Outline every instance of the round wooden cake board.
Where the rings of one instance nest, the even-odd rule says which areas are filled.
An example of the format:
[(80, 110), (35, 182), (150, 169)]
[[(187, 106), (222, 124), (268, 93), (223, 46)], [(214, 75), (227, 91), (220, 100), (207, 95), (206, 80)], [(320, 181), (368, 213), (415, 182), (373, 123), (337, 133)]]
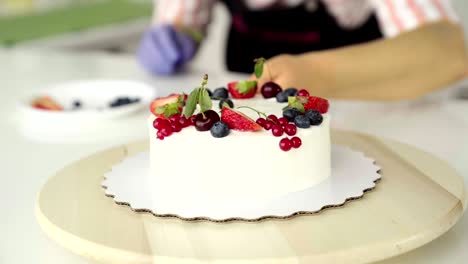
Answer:
[(157, 218), (150, 214), (133, 212), (129, 207), (115, 204), (111, 198), (105, 196), (101, 184), (105, 172), (127, 156), (148, 149), (148, 142), (144, 141), (110, 149), (96, 154), (68, 166), (49, 179), (38, 195), (36, 210), (37, 220), (47, 235), (64, 247), (80, 255), (105, 263), (296, 263), (358, 263), (376, 261), (398, 255), (423, 245), (440, 236), (456, 223), (466, 207), (466, 197), (463, 179), (446, 163), (429, 154), (407, 145), (362, 134), (333, 130), (332, 139), (334, 144), (348, 145), (374, 158), (381, 167), (382, 179), (375, 188), (356, 201), (350, 201), (341, 207), (326, 209), (317, 214), (299, 216), (284, 220), (267, 220), (259, 222), (240, 222), (216, 223), (204, 221), (190, 222), (174, 218)]

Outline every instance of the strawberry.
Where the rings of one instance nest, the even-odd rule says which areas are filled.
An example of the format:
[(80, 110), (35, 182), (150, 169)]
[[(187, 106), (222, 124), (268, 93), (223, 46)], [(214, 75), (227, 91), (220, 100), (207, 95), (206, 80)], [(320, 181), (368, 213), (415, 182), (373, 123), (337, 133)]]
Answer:
[(308, 97), (308, 101), (304, 103), (304, 108), (306, 111), (311, 109), (319, 111), (322, 114), (327, 113), (329, 108), (329, 104), (328, 100), (325, 99), (320, 97), (310, 96)]
[(151, 113), (153, 113), (156, 117), (167, 118), (175, 114), (181, 114), (182, 112), (184, 98), (185, 97), (178, 94), (174, 94), (169, 96), (156, 99), (151, 103), (150, 108)]
[(232, 82), (228, 83), (228, 89), (233, 98), (239, 99), (243, 99), (250, 98), (254, 97), (257, 91), (257, 82), (255, 81), (240, 81), (236, 82)]
[(223, 107), (222, 111), (221, 112), (221, 120), (227, 124), (231, 129), (242, 131), (258, 131), (262, 129), (263, 128), (259, 125), (252, 119), (240, 112), (239, 112), (227, 107)]
[(63, 109), (63, 107), (57, 103), (51, 98), (47, 96), (43, 96), (36, 99), (32, 102), (32, 107), (43, 110), (56, 111), (62, 111)]

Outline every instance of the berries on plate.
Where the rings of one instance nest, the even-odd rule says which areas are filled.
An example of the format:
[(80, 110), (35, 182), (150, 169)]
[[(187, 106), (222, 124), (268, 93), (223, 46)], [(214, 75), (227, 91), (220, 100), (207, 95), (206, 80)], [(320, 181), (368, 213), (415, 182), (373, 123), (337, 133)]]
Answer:
[(213, 125), (220, 120), (218, 113), (212, 110), (209, 110), (202, 113), (197, 114), (195, 118), (194, 123), (195, 128), (199, 131), (206, 131), (210, 130)]
[(185, 97), (177, 94), (175, 94), (167, 97), (164, 97), (156, 99), (151, 103), (150, 108), (151, 113), (152, 113), (157, 117), (163, 117), (168, 118), (173, 115), (176, 114), (181, 114), (183, 106), (184, 101)]
[(117, 107), (130, 104), (136, 103), (140, 101), (142, 99), (138, 98), (132, 98), (134, 99), (127, 97), (118, 97), (109, 103), (109, 107), (114, 108), (112, 107)]
[(224, 107), (221, 112), (221, 121), (222, 121), (228, 125), (231, 129), (242, 131), (258, 131), (262, 129), (262, 127), (253, 120), (244, 114), (235, 110), (230, 108)]
[(302, 128), (309, 128), (311, 125), (309, 118), (303, 115), (299, 115), (295, 117), (294, 122), (297, 127)]
[(323, 117), (319, 111), (315, 110), (307, 110), (304, 115), (305, 116), (309, 119), (312, 126), (319, 125), (322, 123), (323, 119)]
[(237, 81), (239, 82), (234, 82), (228, 83), (228, 88), (229, 92), (233, 98), (240, 99), (245, 99), (254, 97), (257, 91), (257, 82), (255, 81)]
[(304, 108), (306, 111), (312, 109), (319, 111), (322, 114), (327, 113), (329, 108), (329, 104), (328, 100), (320, 97), (310, 96), (309, 95), (308, 100), (305, 104), (304, 102)]
[(234, 108), (234, 102), (233, 104), (232, 100), (228, 99), (221, 99), (219, 103), (219, 108), (221, 109), (226, 106), (230, 108)]
[(301, 113), (298, 109), (294, 108), (287, 108), (283, 110), (283, 117), (284, 117), (290, 122), (294, 122), (295, 117), (301, 114)]
[(278, 96), (276, 95), (282, 91), (282, 89), (277, 83), (273, 82), (267, 82), (263, 84), (261, 88), (261, 94), (262, 94), (264, 98), (272, 98)]
[(216, 138), (221, 138), (225, 137), (229, 134), (230, 130), (229, 126), (225, 123), (223, 121), (219, 121), (215, 123), (214, 123), (210, 130), (212, 136)]
[(221, 87), (214, 90), (212, 96), (211, 96), (213, 100), (227, 99), (229, 95), (227, 89), (223, 87)]

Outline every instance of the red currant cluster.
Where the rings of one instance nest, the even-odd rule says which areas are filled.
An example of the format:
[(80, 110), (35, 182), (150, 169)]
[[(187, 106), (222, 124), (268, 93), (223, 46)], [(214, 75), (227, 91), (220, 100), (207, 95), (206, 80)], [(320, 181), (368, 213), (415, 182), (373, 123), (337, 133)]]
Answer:
[(172, 135), (172, 134), (176, 132), (180, 132), (182, 129), (190, 126), (194, 124), (195, 115), (191, 116), (188, 120), (185, 116), (182, 116), (178, 114), (174, 114), (167, 119), (165, 118), (160, 118), (162, 117), (156, 118), (153, 122), (153, 126), (157, 131), (157, 138), (161, 140)]
[[(290, 136), (294, 136), (297, 132), (297, 128), (295, 124), (291, 123), (284, 117), (279, 118), (274, 115), (268, 115), (267, 119), (263, 118), (258, 118), (255, 122), (266, 130), (271, 130), (274, 137), (280, 137), (284, 134)], [(290, 139), (286, 137), (281, 140), (279, 144), (280, 148), (284, 151), (288, 151), (292, 148), (299, 148), (302, 144), (302, 140), (298, 137), (294, 137)]]

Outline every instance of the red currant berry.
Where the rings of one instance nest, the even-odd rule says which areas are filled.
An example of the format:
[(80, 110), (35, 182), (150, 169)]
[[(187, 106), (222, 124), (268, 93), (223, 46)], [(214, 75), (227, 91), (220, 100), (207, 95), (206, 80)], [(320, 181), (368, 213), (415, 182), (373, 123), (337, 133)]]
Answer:
[(192, 115), (189, 119), (190, 120), (190, 124), (193, 125), (194, 125), (195, 121), (196, 115)]
[(297, 132), (297, 127), (293, 124), (287, 124), (284, 126), (284, 130), (286, 134), (290, 136), (294, 136)]
[(168, 120), (167, 120), (163, 118), (156, 118), (153, 122), (153, 126), (154, 128), (159, 130), (162, 126), (167, 125), (169, 124)]
[(274, 123), (277, 124), (278, 122), (278, 117), (272, 114), (273, 115), (269, 115), (268, 118), (270, 120)]
[(275, 125), (274, 124), (272, 121), (268, 120), (266, 120), (264, 125), (264, 129), (268, 130), (273, 129), (271, 128)]
[(263, 118), (258, 118), (256, 121), (256, 123), (262, 127), (264, 127), (266, 120)]
[(184, 116), (182, 116), (179, 121), (180, 125), (184, 128), (190, 126), (191, 124), (190, 120), (188, 119)]
[(169, 121), (172, 123), (178, 123), (180, 119), (181, 116), (178, 114), (173, 114), (173, 115), (169, 117)]
[(295, 148), (299, 148), (302, 144), (302, 142), (300, 138), (298, 137), (294, 137), (291, 139), (292, 147)]
[(289, 151), (292, 147), (292, 142), (287, 138), (283, 138), (282, 140), (281, 138), (279, 145), (281, 149), (281, 150), (285, 151)]
[(307, 97), (310, 96), (309, 92), (307, 90), (303, 89), (302, 89), (298, 91), (296, 95), (299, 96), (303, 97)]
[(157, 134), (157, 138), (161, 140), (164, 140), (164, 136), (161, 131), (158, 131)]
[(278, 120), (278, 123), (283, 126), (284, 126), (290, 122), (284, 117), (280, 117)]
[(272, 127), (272, 133), (275, 137), (279, 137), (283, 135), (284, 131), (283, 132), (283, 127), (281, 125), (277, 124)]
[(173, 123), (172, 124), (172, 128), (173, 132), (179, 132), (181, 131), (183, 127), (182, 126), (179, 122), (175, 122)]
[(173, 134), (172, 126), (164, 126), (159, 130), (164, 137), (168, 137)]

